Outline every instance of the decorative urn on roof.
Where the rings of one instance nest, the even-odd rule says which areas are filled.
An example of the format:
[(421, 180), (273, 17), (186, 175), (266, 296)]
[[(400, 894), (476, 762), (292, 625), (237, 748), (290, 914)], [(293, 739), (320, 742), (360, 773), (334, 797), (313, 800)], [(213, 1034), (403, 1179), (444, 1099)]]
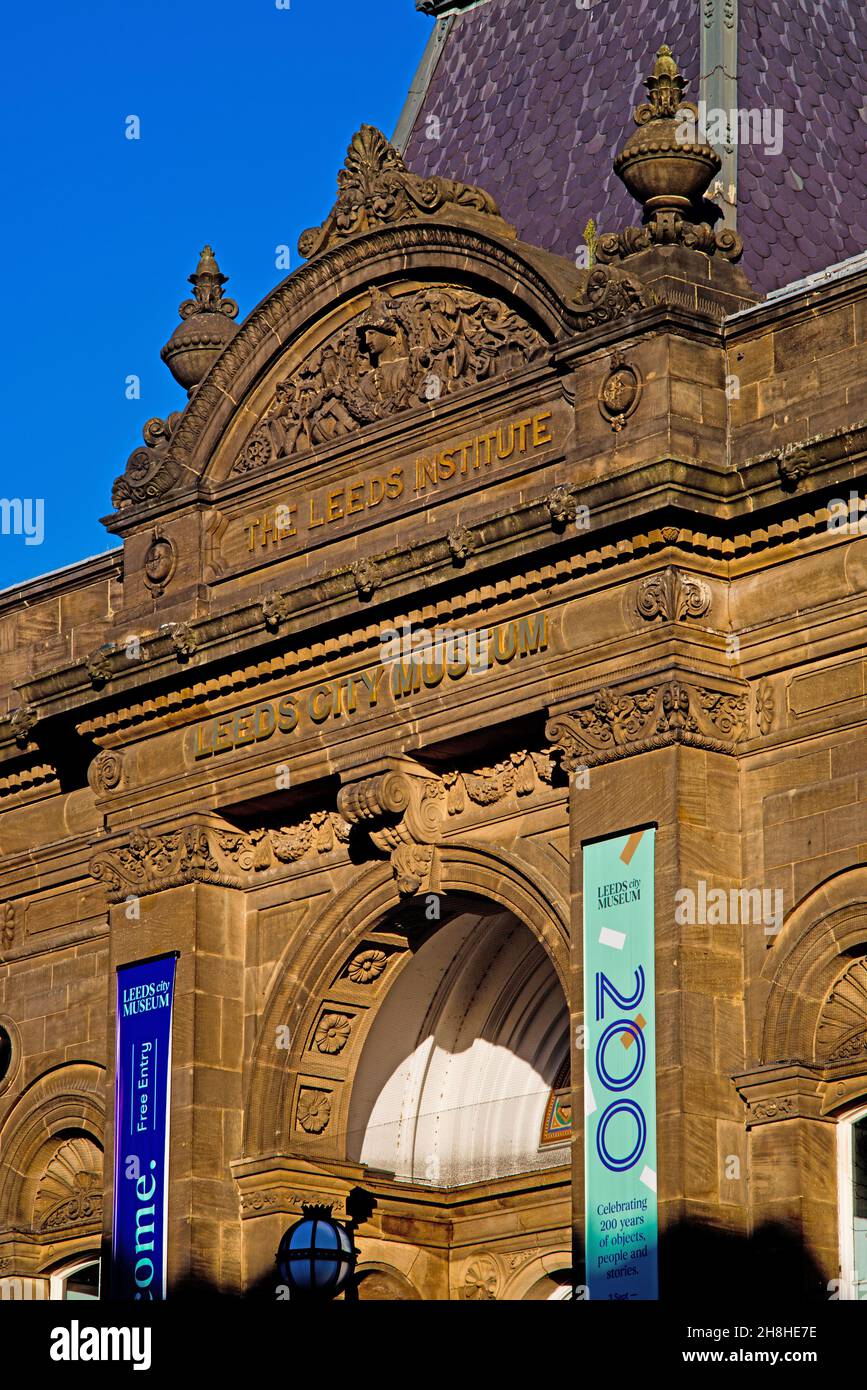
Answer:
[[(595, 259), (603, 263), (636, 255), (651, 247), (676, 245), (734, 262), (740, 258), (744, 246), (736, 231), (727, 227), (714, 230), (723, 212), (704, 195), (721, 166), (720, 156), (705, 139), (698, 107), (682, 99), (686, 84), (667, 44), (658, 49), (650, 77), (645, 82), (650, 99), (636, 107), (632, 115), (637, 127), (615, 159), (613, 168), (643, 210), (642, 225), (598, 236)], [(734, 288), (738, 293), (750, 292), (745, 279)]]
[(211, 246), (204, 246), (196, 271), (187, 278), (194, 288), (194, 298), (186, 300), (178, 307), (182, 321), (161, 351), (161, 356), (177, 381), (191, 394), (203, 379), (216, 359), (236, 333), (238, 325), (233, 322), (239, 312), (237, 302), (224, 297), (222, 287), (229, 278), (221, 273)]
[(614, 169), (634, 198), (643, 205), (645, 222), (660, 210), (676, 210), (690, 219), (697, 213), (697, 220), (705, 215), (702, 205), (703, 196), (721, 165), (721, 159), (708, 143), (687, 138), (691, 132), (697, 134), (698, 108), (682, 99), (686, 84), (667, 45), (662, 45), (658, 51), (651, 76), (645, 82), (650, 100), (636, 107), (633, 117), (638, 127), (614, 161)]

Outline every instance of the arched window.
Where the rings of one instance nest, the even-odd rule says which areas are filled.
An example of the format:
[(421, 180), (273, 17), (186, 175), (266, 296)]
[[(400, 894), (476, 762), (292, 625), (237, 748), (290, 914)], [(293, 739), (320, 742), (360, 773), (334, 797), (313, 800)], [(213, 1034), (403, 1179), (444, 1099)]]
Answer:
[(841, 1298), (852, 1300), (867, 1300), (867, 1108), (841, 1120), (838, 1127), (838, 1161), (840, 1230)]

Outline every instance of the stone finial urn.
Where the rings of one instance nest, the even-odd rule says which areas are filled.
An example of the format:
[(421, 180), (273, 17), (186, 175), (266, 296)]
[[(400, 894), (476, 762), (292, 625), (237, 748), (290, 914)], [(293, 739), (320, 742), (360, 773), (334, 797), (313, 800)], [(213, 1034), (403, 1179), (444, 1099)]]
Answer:
[(712, 147), (699, 139), (698, 109), (694, 104), (682, 101), (686, 84), (667, 44), (658, 50), (651, 76), (645, 82), (650, 99), (636, 108), (633, 115), (638, 127), (614, 161), (614, 168), (632, 196), (643, 206), (645, 224), (661, 212), (677, 212), (688, 220), (701, 220), (708, 215), (702, 201), (709, 184), (721, 166), (721, 160)]
[(177, 381), (191, 394), (203, 379), (216, 359), (236, 333), (238, 326), (234, 321), (238, 313), (238, 306), (233, 300), (223, 297), (222, 287), (228, 278), (220, 272), (212, 248), (207, 246), (202, 250), (196, 271), (187, 278), (194, 288), (194, 298), (184, 301), (179, 307), (181, 322), (161, 351), (161, 356)]

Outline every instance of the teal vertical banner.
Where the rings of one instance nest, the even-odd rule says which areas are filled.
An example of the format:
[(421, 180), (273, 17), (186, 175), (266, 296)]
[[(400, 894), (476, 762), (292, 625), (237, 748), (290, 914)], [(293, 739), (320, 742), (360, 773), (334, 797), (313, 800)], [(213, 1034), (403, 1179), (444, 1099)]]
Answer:
[(590, 1300), (625, 1301), (658, 1299), (658, 1209), (657, 1204), (654, 919), (654, 829), (648, 828), (586, 845), (583, 850), (585, 1065), (585, 1219), (586, 1279)]

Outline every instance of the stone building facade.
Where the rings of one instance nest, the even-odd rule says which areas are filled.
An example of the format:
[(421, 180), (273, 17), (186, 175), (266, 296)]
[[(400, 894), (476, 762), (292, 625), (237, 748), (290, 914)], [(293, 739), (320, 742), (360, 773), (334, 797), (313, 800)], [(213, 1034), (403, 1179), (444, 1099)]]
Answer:
[(670, 53), (647, 51), (648, 100), (615, 165), (638, 204), (632, 224), (598, 235), (584, 265), (517, 238), (490, 191), (411, 168), (381, 133), (364, 126), (351, 143), (333, 211), (300, 239), (304, 263), (240, 322), (209, 247), (163, 356), (190, 399), (168, 420), (151, 420), (114, 489), (108, 525), (120, 548), (0, 595), (0, 1274), (7, 1296), (47, 1297), (89, 1282), (111, 1243), (116, 967), (177, 951), (171, 1102), (169, 1289), (273, 1295), (277, 1242), (308, 1200), (326, 1202), (353, 1227), (361, 1299), (516, 1300), (564, 1297), (580, 1279), (583, 1242), (582, 846), (601, 836), (655, 825), (657, 1096), (662, 1297), (690, 1288), (775, 1288), (795, 1300), (856, 1295), (864, 1212), (867, 1071), (867, 743), (864, 641), (867, 553), (859, 512), (867, 445), (867, 259), (855, 258), (762, 299), (741, 268), (742, 238), (703, 197), (721, 161), (701, 140), (685, 150), (673, 137), (684, 86)]

